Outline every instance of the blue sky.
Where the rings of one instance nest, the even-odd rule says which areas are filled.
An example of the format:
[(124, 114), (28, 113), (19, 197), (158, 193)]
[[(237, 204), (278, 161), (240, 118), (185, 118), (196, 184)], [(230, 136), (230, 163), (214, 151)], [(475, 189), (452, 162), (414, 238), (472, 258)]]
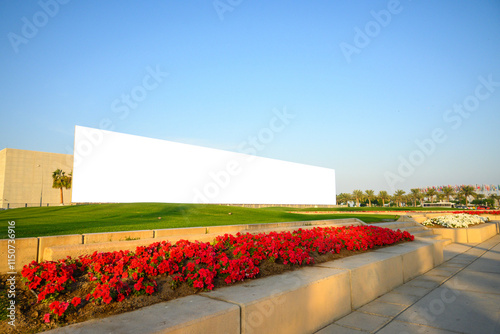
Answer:
[[(114, 131), (234, 151), (250, 145), (252, 136), (257, 138), (258, 155), (283, 160), (336, 169), (337, 193), (369, 189), (390, 191), (446, 184), (500, 184), (500, 7), (500, 1), (276, 1), (268, 2), (242, 1), (64, 1), (48, 0), (23, 2), (6, 0), (0, 3), (0, 91), (0, 149), (4, 147), (72, 154), (74, 125), (93, 127), (111, 126)], [(265, 138), (277, 113), (290, 115), (286, 125)]]

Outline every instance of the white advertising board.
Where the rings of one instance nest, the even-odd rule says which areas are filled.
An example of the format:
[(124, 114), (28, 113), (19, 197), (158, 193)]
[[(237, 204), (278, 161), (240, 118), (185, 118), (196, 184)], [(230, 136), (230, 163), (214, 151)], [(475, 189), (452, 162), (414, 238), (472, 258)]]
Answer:
[(204, 203), (219, 204), (285, 204), (332, 205), (336, 204), (335, 171), (331, 169), (277, 160), (239, 153), (119, 133), (86, 127), (76, 126), (75, 131), (74, 163), (72, 193), (72, 200), (77, 203), (88, 202), (124, 202)]

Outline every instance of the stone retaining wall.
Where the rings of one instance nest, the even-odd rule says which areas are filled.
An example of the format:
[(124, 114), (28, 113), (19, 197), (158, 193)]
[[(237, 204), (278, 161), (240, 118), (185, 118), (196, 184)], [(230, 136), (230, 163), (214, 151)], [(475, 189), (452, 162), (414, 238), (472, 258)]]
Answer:
[[(456, 243), (480, 243), (490, 238), (496, 234), (500, 233), (500, 217), (497, 215), (482, 214), (479, 216), (489, 218), (491, 222), (465, 228), (432, 228), (428, 227), (435, 235), (439, 235)], [(414, 222), (421, 223), (430, 218), (447, 215), (451, 215), (453, 213), (441, 213), (439, 214), (413, 214), (410, 216), (401, 216), (398, 221), (405, 222), (413, 221)]]
[(430, 228), (435, 235), (440, 235), (444, 238), (450, 239), (456, 243), (480, 243), (488, 239), (497, 234), (498, 227), (497, 223), (486, 223), (478, 225), (469, 227), (470, 228)]

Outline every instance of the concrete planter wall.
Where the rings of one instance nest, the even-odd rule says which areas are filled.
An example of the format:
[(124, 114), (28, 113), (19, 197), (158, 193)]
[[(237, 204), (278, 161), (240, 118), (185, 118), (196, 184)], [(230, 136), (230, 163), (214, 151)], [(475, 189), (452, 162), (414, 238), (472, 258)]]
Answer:
[[(453, 242), (458, 243), (479, 243), (488, 239), (496, 234), (500, 233), (500, 216), (496, 215), (482, 214), (480, 216), (489, 218), (491, 222), (467, 228), (432, 228), (428, 227), (433, 233), (433, 234), (442, 236), (442, 238), (449, 239)], [(402, 216), (399, 221), (413, 221), (419, 223), (421, 223), (428, 219), (440, 216), (450, 215), (453, 213), (441, 213), (437, 214), (413, 214), (410, 216)]]
[(381, 249), (375, 251), (321, 264), (274, 276), (253, 280), (240, 284), (151, 306), (131, 312), (69, 326), (46, 332), (47, 334), (76, 333), (104, 333), (119, 332), (124, 334), (133, 333), (260, 333), (309, 333), (317, 331), (343, 316), (413, 278), (429, 270), (443, 262), (443, 242), (439, 240), (422, 239)]
[(449, 239), (456, 243), (480, 243), (492, 237), (497, 233), (498, 225), (495, 223), (485, 223), (476, 226), (472, 226), (468, 228), (431, 228), (431, 229), (435, 235), (440, 235), (444, 238)]

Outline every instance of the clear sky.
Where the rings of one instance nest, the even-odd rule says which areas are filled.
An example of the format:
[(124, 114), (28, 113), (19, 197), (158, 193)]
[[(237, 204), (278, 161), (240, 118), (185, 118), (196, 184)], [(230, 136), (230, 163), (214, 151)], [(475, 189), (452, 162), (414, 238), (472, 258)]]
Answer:
[(5, 0), (0, 2), (0, 91), (0, 148), (14, 148), (73, 154), (74, 125), (106, 128), (114, 131), (234, 151), (255, 151), (260, 156), (336, 169), (337, 193), (369, 189), (390, 191), (446, 184), (500, 184), (500, 1), (415, 0), (387, 1), (140, 1), (27, 1)]

